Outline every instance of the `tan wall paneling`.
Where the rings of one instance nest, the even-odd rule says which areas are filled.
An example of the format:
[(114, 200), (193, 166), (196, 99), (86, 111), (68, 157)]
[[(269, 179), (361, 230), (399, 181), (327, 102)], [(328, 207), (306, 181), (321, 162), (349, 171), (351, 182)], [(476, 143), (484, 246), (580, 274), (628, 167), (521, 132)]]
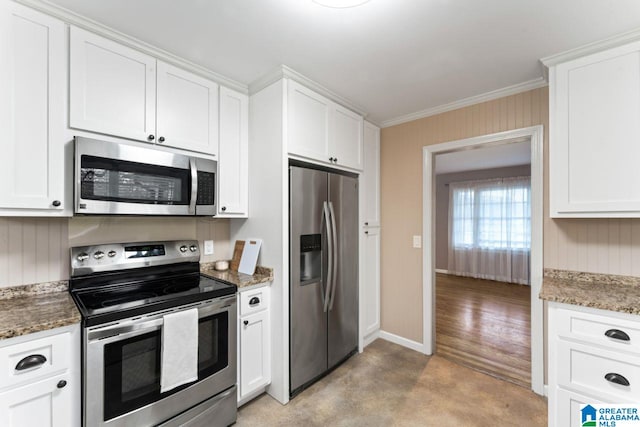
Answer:
[(63, 280), (68, 279), (69, 272), (67, 218), (48, 219), (36, 218), (0, 218), (0, 287), (15, 286), (25, 284)]
[[(422, 343), (422, 250), (412, 248), (412, 235), (422, 235), (422, 150), (424, 146), (541, 124), (545, 126), (545, 145), (547, 140), (548, 114), (548, 88), (542, 88), (448, 112), (383, 129), (381, 135), (381, 208), (382, 234), (381, 297), (382, 301), (381, 314), (382, 330)], [(545, 221), (545, 231), (552, 225), (549, 221)]]
[(214, 256), (202, 256), (202, 261), (206, 262), (231, 258), (229, 239), (229, 220), (208, 218), (150, 217), (118, 217), (114, 216), (96, 217), (50, 218), (0, 218), (0, 287), (16, 286), (69, 279), (69, 247), (101, 243), (191, 239), (198, 239), (203, 250), (203, 240), (214, 240)]
[[(201, 262), (210, 262), (218, 260), (228, 260), (232, 258), (230, 238), (230, 219), (198, 218), (196, 221), (196, 235), (200, 243), (201, 253)], [(214, 240), (214, 255), (204, 255), (204, 240)]]
[(640, 219), (550, 219), (548, 212), (549, 189), (548, 174), (548, 88), (541, 88), (383, 129), (381, 133), (381, 209), (382, 235), (381, 296), (382, 302), (381, 325), (383, 330), (422, 343), (422, 270), (421, 250), (411, 248), (411, 235), (422, 235), (422, 146), (429, 145), (541, 124), (544, 126), (544, 177), (544, 267), (600, 273), (640, 276)]

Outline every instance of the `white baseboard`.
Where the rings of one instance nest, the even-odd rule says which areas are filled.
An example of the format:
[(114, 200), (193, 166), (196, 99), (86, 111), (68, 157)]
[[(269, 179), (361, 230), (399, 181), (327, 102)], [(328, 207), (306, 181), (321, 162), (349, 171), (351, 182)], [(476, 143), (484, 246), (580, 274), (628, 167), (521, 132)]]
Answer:
[(415, 341), (410, 340), (388, 332), (380, 330), (379, 333), (379, 337), (386, 340), (405, 347), (419, 352), (424, 353), (424, 348), (423, 344)]
[(449, 273), (448, 270), (444, 269), (435, 269), (435, 271), (436, 273), (447, 274)]
[(379, 338), (380, 330), (378, 329), (363, 338), (363, 348), (367, 346), (377, 339)]

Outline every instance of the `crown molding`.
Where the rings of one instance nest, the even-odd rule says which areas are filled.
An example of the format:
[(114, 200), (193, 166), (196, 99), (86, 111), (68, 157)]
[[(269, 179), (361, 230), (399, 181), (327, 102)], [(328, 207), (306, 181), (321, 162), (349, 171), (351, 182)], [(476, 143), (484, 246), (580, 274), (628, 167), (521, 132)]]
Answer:
[(539, 78), (481, 94), (459, 100), (406, 115), (383, 121), (380, 124), (382, 128), (388, 127), (432, 116), (476, 104), (489, 101), (508, 96), (547, 86), (547, 80), (540, 76)]
[(626, 32), (601, 40), (584, 45), (567, 51), (545, 57), (539, 60), (547, 68), (558, 64), (564, 62), (588, 55), (630, 43), (640, 41), (640, 28)]
[(44, 0), (13, 0), (19, 3), (61, 20), (67, 23), (84, 29), (154, 57), (158, 59), (186, 70), (224, 86), (245, 94), (249, 93), (247, 85), (226, 77), (202, 66), (192, 62), (145, 42), (130, 36), (98, 22), (78, 14), (67, 9)]
[(283, 64), (278, 67), (257, 80), (249, 84), (249, 94), (253, 94), (282, 79), (286, 78), (297, 82), (327, 98), (367, 118), (367, 114), (364, 109), (338, 94), (308, 78), (300, 73)]

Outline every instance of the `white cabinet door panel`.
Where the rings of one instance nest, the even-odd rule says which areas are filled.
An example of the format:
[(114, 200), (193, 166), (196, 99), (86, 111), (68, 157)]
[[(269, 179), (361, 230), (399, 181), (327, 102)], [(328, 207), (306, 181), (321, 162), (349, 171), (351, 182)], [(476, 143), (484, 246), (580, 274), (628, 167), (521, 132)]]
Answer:
[(380, 229), (376, 227), (365, 229), (364, 248), (364, 279), (365, 324), (365, 336), (377, 331), (380, 327)]
[(362, 169), (363, 163), (363, 117), (341, 106), (335, 105), (335, 109), (333, 113), (333, 132), (330, 136), (333, 147), (332, 151), (336, 164), (355, 169)]
[(79, 420), (74, 419), (72, 410), (73, 404), (71, 400), (73, 396), (72, 389), (69, 384), (59, 388), (60, 381), (70, 381), (68, 374), (62, 374), (57, 376), (8, 391), (0, 394), (0, 425), (8, 427), (29, 427), (34, 426), (67, 427), (77, 425)]
[(17, 208), (62, 210), (64, 198), (64, 107), (66, 68), (65, 27), (63, 22), (13, 2), (3, 1), (0, 5), (0, 70), (0, 125), (3, 135), (0, 145), (0, 208)]
[(157, 142), (169, 146), (214, 155), (218, 154), (218, 84), (168, 64), (158, 61), (157, 84)]
[(640, 155), (640, 42), (637, 42), (556, 65), (550, 69), (550, 203), (552, 216), (640, 216), (640, 187), (636, 184), (640, 179), (640, 171), (636, 160)]
[(268, 384), (271, 378), (270, 371), (270, 336), (269, 311), (267, 310), (249, 316), (243, 317), (240, 323), (240, 391), (239, 398), (243, 398), (252, 392)]
[(364, 226), (371, 226), (375, 227), (380, 225), (380, 129), (366, 122), (364, 124), (364, 159), (363, 172), (361, 175), (362, 184), (361, 189), (364, 193), (364, 210), (363, 214), (364, 222)]
[(330, 121), (330, 115), (333, 105), (331, 101), (293, 81), (288, 81), (288, 88), (288, 142), (289, 153), (327, 162), (331, 156), (330, 151), (330, 137), (329, 133)]
[(248, 212), (248, 96), (222, 87), (220, 87), (220, 130), (218, 176), (218, 215), (223, 216), (246, 216)]
[(70, 42), (70, 127), (144, 141), (149, 141), (149, 135), (154, 135), (156, 126), (156, 60), (152, 57), (107, 39), (75, 27), (71, 27)]

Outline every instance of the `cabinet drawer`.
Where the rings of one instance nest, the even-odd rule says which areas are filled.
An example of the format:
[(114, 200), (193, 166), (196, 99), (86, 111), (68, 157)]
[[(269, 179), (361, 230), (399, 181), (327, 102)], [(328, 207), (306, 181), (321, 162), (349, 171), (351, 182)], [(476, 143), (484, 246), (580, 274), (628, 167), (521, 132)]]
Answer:
[(268, 308), (269, 302), (269, 288), (266, 286), (251, 290), (240, 292), (240, 316), (243, 316), (261, 311)]
[[(38, 379), (68, 369), (71, 358), (70, 349), (75, 348), (71, 340), (71, 333), (68, 332), (0, 348), (0, 389), (2, 389)], [(28, 366), (21, 370), (16, 369), (21, 361)], [(35, 366), (28, 367), (30, 361), (34, 362)], [(37, 356), (30, 359), (29, 356)]]
[[(627, 355), (593, 346), (570, 342), (559, 339), (557, 343), (557, 359), (558, 385), (580, 392), (594, 395), (613, 402), (624, 401), (640, 401), (640, 357)], [(627, 386), (614, 383), (604, 378), (610, 374), (616, 374), (625, 378), (629, 382)]]
[[(557, 327), (557, 334), (564, 337), (581, 340), (591, 344), (599, 345), (617, 351), (627, 351), (636, 353), (640, 356), (640, 322), (626, 319), (617, 319), (610, 315), (608, 316), (563, 309), (558, 309), (556, 313)], [(607, 333), (613, 336), (609, 337)]]

